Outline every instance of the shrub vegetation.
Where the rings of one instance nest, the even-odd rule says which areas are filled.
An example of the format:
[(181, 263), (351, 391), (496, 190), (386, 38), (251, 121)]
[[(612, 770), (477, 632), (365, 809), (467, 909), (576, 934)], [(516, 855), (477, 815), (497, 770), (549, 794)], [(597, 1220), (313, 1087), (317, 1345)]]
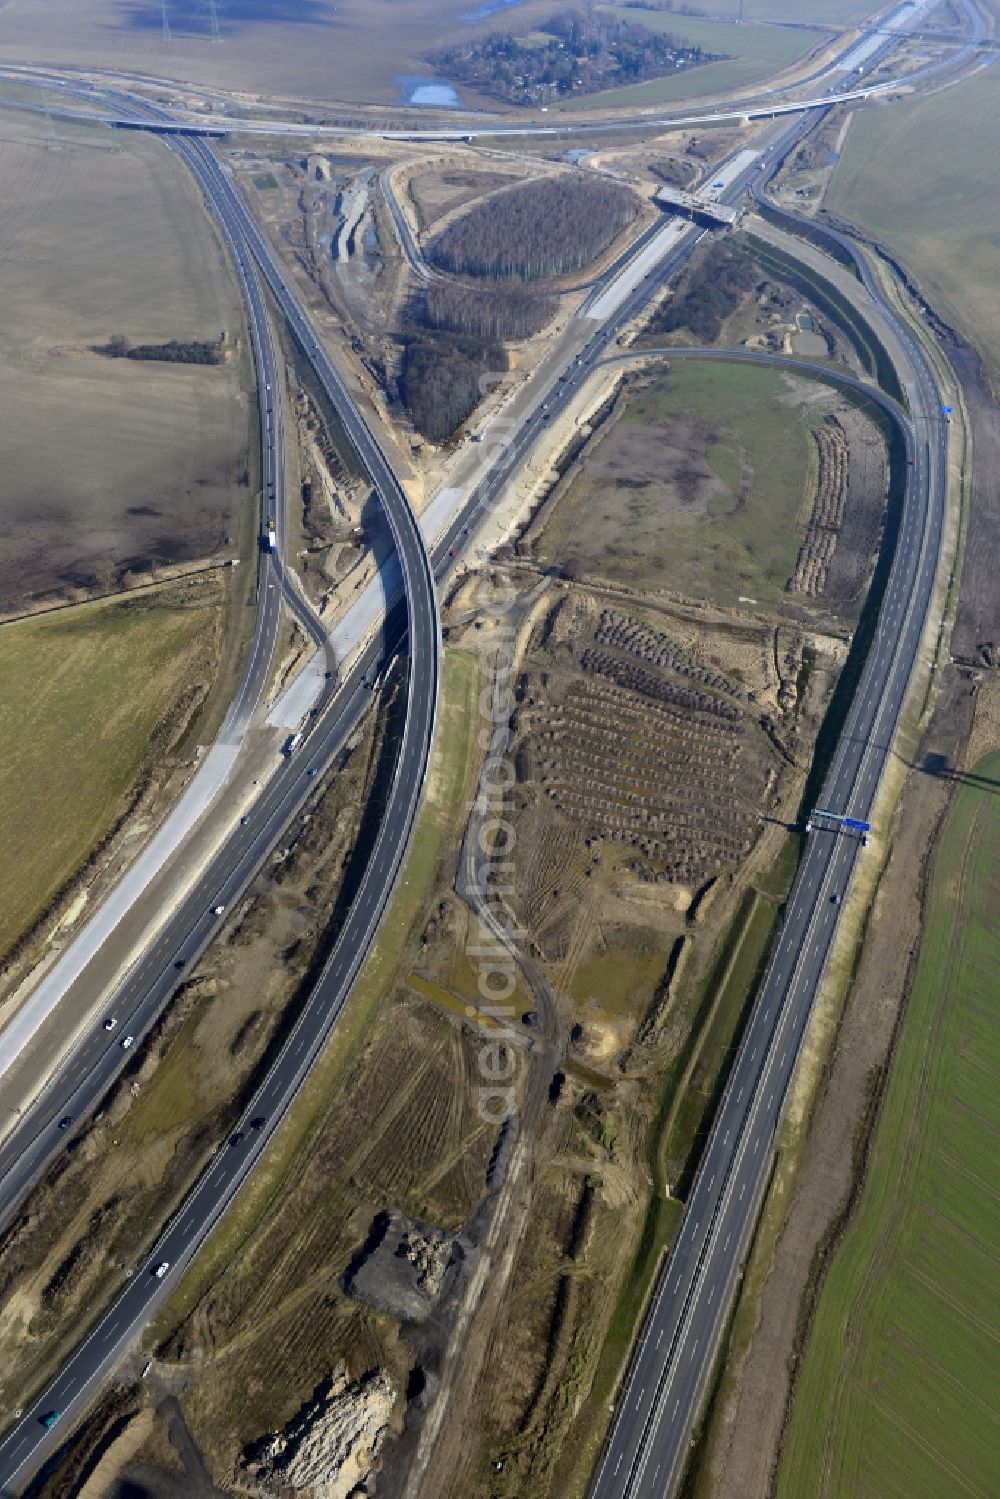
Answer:
[(506, 355), (500, 345), (459, 334), (416, 329), (407, 334), (399, 383), (401, 396), (417, 429), (433, 441), (444, 442), (477, 406), (480, 396), (480, 378), (490, 370), (501, 371), (507, 368)]
[(651, 320), (648, 331), (652, 333), (670, 333), (683, 329), (690, 331), (699, 342), (710, 344), (718, 339), (724, 322), (760, 280), (760, 271), (745, 255), (723, 243), (713, 243), (702, 258), (691, 265), (685, 273), (676, 293)]
[(222, 363), (224, 357), (223, 340), (196, 340), (184, 341), (172, 340), (164, 343), (133, 345), (123, 334), (112, 337), (101, 351), (112, 358), (127, 358), (135, 360), (214, 365)]

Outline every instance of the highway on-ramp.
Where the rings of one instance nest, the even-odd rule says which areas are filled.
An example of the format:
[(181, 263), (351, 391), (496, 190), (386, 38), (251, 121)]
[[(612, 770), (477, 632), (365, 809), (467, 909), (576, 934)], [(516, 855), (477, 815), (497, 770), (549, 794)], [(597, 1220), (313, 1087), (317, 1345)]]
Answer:
[[(409, 657), (408, 708), (395, 775), (371, 861), (327, 965), (261, 1086), (244, 1110), (246, 1121), (262, 1120), (260, 1129), (244, 1125), (237, 1145), (221, 1144), (207, 1171), (114, 1301), (45, 1389), (32, 1401), (0, 1446), (0, 1492), (13, 1493), (59, 1443), (63, 1430), (83, 1409), (198, 1250), (259, 1158), (335, 1024), (394, 887), (424, 781), (436, 707), (440, 647), (433, 576), (409, 505), (374, 436), (349, 397), (271, 252), (207, 143), (181, 138), (172, 144), (188, 158), (241, 257), (250, 247), (290, 328), (324, 384), (387, 507), (400, 555), (408, 613)], [(119, 1028), (110, 1035), (96, 1026), (58, 1080), (58, 1088), (0, 1153), (4, 1203), (8, 1209), (64, 1143), (58, 1134), (58, 1110), (69, 1109), (78, 1118), (94, 1108), (123, 1067), (119, 1039), (124, 1030), (142, 1036), (179, 982), (178, 964), (188, 969), (219, 928), (214, 906), (231, 907), (312, 786), (359, 716), (369, 696), (361, 675), (378, 658), (378, 641), (319, 715), (301, 750), (275, 778), (245, 827), (241, 824), (120, 990), (114, 1006)], [(468, 531), (498, 498), (555, 411), (570, 400), (625, 319), (634, 315), (655, 284), (681, 262), (675, 255), (622, 299), (614, 318), (585, 327), (589, 342), (562, 382), (554, 381), (548, 404), (534, 410), (500, 454), (487, 479), (470, 494), (435, 547), (433, 568), (443, 577)], [(50, 1430), (41, 1423), (56, 1410), (61, 1418)], [(154, 1272), (161, 1263), (170, 1266), (161, 1279)], [(688, 255), (697, 235), (682, 250)]]
[[(285, 527), (283, 392), (272, 329), (256, 267), (243, 246), (226, 234), (245, 303), (257, 387), (261, 496), (258, 532), (266, 538), (271, 518), (276, 532), (276, 550), (258, 551), (254, 558), (257, 592), (254, 625), (242, 676), (214, 742), (174, 808), (139, 857), (46, 972), (0, 1035), (0, 1076), (24, 1065), (22, 1060), (31, 1047), (27, 1071), (50, 1070), (53, 1050), (66, 1043), (52, 1035), (52, 1018), (67, 995), (220, 794), (234, 768), (268, 681), (281, 618), (281, 602), (284, 595), (308, 634), (320, 644), (327, 640), (321, 622), (289, 581), (283, 562)], [(28, 1078), (19, 1074), (14, 1079), (14, 1088), (30, 1091)]]

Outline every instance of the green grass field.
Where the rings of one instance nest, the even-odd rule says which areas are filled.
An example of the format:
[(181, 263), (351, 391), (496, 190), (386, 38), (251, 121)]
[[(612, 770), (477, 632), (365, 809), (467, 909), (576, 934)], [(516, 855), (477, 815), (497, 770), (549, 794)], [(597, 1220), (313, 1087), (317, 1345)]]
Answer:
[(730, 23), (668, 12), (638, 11), (619, 6), (604, 7), (619, 19), (641, 24), (654, 31), (666, 32), (724, 58), (672, 76), (582, 96), (562, 106), (568, 109), (646, 105), (714, 94), (751, 85), (787, 68), (823, 37), (820, 31), (769, 26), (737, 26)]
[(960, 789), (935, 860), (931, 898), (914, 987), (903, 1023), (860, 1205), (824, 1284), (801, 1374), (778, 1487), (779, 1499), (954, 1499), (1000, 1493), (1000, 1298), (1000, 1198), (996, 1183), (996, 1155), (1000, 1124), (1000, 926), (1000, 753), (979, 761), (976, 782)]
[(861, 112), (852, 123), (826, 202), (834, 212), (859, 223), (893, 247), (918, 279), (932, 304), (980, 347), (994, 382), (1000, 380), (1000, 300), (996, 291), (999, 239), (997, 205), (1000, 195), (1000, 71), (993, 67), (965, 82), (927, 98), (895, 102), (888, 108)]
[(96, 847), (122, 809), (131, 787), (152, 762), (154, 733), (191, 684), (212, 679), (220, 592), (198, 588), (196, 608), (169, 603), (192, 595), (171, 584), (165, 590), (129, 596), (119, 602), (85, 605), (0, 627), (0, 678), (4, 685), (0, 710), (0, 843), (5, 855), (0, 873), (0, 952), (5, 951), (45, 909), (60, 886)]
[[(802, 407), (789, 398), (789, 383), (779, 371), (749, 365), (677, 361), (668, 373), (631, 397), (619, 426), (599, 443), (549, 521), (542, 538), (542, 555), (555, 562), (580, 561), (586, 572), (642, 587), (663, 588), (733, 606), (741, 595), (778, 603), (795, 565), (800, 540), (799, 517), (815, 468), (810, 428), (821, 421), (824, 405)], [(715, 475), (716, 492), (702, 511), (683, 496), (688, 471)], [(692, 418), (711, 434), (707, 441), (684, 440), (676, 423), (681, 417)], [(630, 445), (629, 434), (633, 427), (660, 428), (664, 447), (650, 446), (656, 434), (646, 431)], [(610, 471), (610, 456), (629, 471), (623, 479)], [(741, 473), (750, 475), (749, 496), (740, 495)]]

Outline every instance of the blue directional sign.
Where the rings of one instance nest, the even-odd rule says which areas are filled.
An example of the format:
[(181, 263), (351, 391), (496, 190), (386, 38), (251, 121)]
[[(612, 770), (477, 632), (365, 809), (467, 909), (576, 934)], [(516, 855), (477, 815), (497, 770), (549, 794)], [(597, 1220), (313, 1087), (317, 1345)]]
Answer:
[(952, 414), (954, 408), (950, 405), (943, 405), (941, 409), (944, 414), (948, 415)]
[(871, 823), (825, 809), (816, 807), (810, 816), (826, 818), (837, 823), (842, 827), (863, 832), (871, 832)]

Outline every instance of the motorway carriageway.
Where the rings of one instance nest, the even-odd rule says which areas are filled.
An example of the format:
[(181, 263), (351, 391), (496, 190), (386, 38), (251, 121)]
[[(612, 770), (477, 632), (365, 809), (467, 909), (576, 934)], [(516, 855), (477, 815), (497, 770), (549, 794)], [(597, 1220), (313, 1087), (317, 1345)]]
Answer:
[(0, 1035), (0, 1076), (14, 1067), (85, 969), (217, 798), (231, 775), (269, 677), (279, 626), (282, 593), (313, 640), (323, 646), (327, 640), (323, 626), (289, 581), (282, 562), (285, 541), (284, 420), (281, 385), (272, 332), (258, 275), (250, 257), (226, 234), (244, 298), (256, 378), (261, 462), (261, 509), (258, 531), (266, 533), (268, 515), (273, 512), (278, 534), (278, 552), (254, 555), (258, 573), (256, 617), (247, 666), (215, 741), (203, 759), (193, 779), (147, 847), (51, 967)]
[[(0, 1447), (0, 1481), (8, 1491), (60, 1436), (41, 1425), (41, 1417), (56, 1410), (64, 1416), (81, 1410), (99, 1381), (172, 1284), (232, 1199), (301, 1086), (339, 1015), (391, 898), (408, 845), (426, 778), (436, 716), (440, 671), (440, 636), (435, 587), (430, 561), (404, 492), (370, 429), (354, 406), (259, 232), (207, 148), (182, 136), (171, 143), (192, 166), (239, 257), (248, 243), (285, 317), (330, 397), (383, 503), (399, 557), (405, 592), (408, 640), (407, 703), (395, 770), (371, 856), (333, 949), (311, 994), (248, 1109), (246, 1130), (238, 1145), (222, 1147), (158, 1242), (150, 1265), (140, 1264), (116, 1301)], [(214, 865), (213, 903), (225, 905), (228, 879), (233, 897), (246, 882), (247, 868), (236, 863), (237, 838), (233, 838)], [(333, 744), (324, 746), (323, 766), (361, 712), (360, 689), (355, 686), (329, 734)], [(105, 1045), (99, 1070), (80, 1086), (92, 1090), (91, 1107), (107, 1084), (103, 1074), (122, 1062), (121, 1049)], [(202, 904), (186, 940), (195, 949), (206, 944), (214, 917)], [(257, 841), (272, 847), (274, 831), (266, 824)], [(148, 991), (140, 1002), (155, 1011), (158, 999)], [(320, 767), (303, 764), (300, 773), (307, 778)], [(158, 984), (166, 986), (171, 971), (162, 969)], [(250, 1117), (264, 1121), (262, 1128), (249, 1128)], [(160, 1276), (152, 1273), (157, 1264), (171, 1267)], [(154, 967), (164, 954), (155, 950), (150, 960)], [(303, 788), (292, 785), (287, 794), (293, 799)]]
[[(693, 1430), (739, 1281), (740, 1271), (773, 1165), (775, 1140), (785, 1100), (861, 845), (855, 836), (814, 828), (789, 896), (778, 938), (687, 1202), (680, 1232), (659, 1281), (617, 1405), (616, 1417), (592, 1488), (592, 1499), (666, 1499), (681, 1480)], [(862, 254), (844, 237), (838, 237), (857, 259), (862, 281), (880, 315), (893, 323), (912, 369), (897, 372), (914, 397), (909, 419), (894, 413), (906, 440), (907, 486), (892, 567), (873, 639), (820, 799), (823, 806), (869, 821), (917, 661), (940, 559), (947, 490), (947, 425), (941, 414), (938, 385), (923, 349), (885, 300)], [(869, 392), (888, 411), (892, 403)]]

